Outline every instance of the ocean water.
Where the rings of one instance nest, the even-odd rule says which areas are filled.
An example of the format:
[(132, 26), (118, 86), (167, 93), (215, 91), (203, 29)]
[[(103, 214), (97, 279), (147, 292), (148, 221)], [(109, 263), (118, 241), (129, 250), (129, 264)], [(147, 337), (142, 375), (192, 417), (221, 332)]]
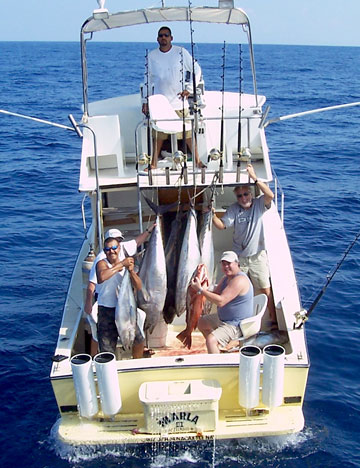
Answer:
[[(311, 365), (304, 407), (306, 426), (300, 434), (278, 438), (131, 448), (116, 447), (71, 449), (59, 443), (54, 436), (58, 415), (56, 404), (48, 377), (67, 287), (84, 231), (81, 216), (81, 196), (77, 191), (81, 142), (74, 133), (6, 115), (0, 114), (0, 229), (1, 251), (0, 304), (0, 464), (3, 468), (14, 467), (164, 467), (335, 467), (354, 468), (360, 466), (359, 420), (360, 390), (358, 371), (360, 298), (359, 294), (360, 242), (356, 243), (332, 281), (307, 323), (307, 334)], [(271, 124), (267, 130), (272, 163), (285, 193), (285, 223), (304, 305), (310, 304), (360, 228), (360, 106)], [(280, 46), (259, 46), (255, 47), (259, 93), (267, 96), (271, 118), (302, 111), (360, 100), (360, 48)], [(67, 115), (72, 112), (78, 120), (81, 115), (81, 78), (79, 45), (74, 43), (0, 43), (0, 73), (1, 109), (42, 118), (67, 125)], [(145, 48), (153, 44), (98, 44), (90, 44), (90, 100), (137, 91), (143, 68)], [(196, 54), (203, 69), (207, 90), (221, 86), (222, 45), (197, 45)], [(236, 46), (227, 46), (225, 89), (237, 89), (238, 52)], [(244, 71), (244, 90), (251, 92), (248, 74)], [(244, 68), (249, 63), (244, 51)]]

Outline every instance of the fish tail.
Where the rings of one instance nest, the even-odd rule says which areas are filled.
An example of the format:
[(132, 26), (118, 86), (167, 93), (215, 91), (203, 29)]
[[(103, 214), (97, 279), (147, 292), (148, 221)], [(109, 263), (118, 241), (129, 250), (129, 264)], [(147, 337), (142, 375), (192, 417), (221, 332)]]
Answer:
[(169, 204), (162, 205), (158, 205), (146, 197), (144, 195), (144, 198), (149, 206), (154, 212), (157, 215), (162, 215), (167, 212), (176, 207), (178, 203), (177, 202)]
[(176, 336), (176, 338), (180, 340), (188, 349), (191, 349), (192, 341), (191, 333), (186, 329), (185, 329)]

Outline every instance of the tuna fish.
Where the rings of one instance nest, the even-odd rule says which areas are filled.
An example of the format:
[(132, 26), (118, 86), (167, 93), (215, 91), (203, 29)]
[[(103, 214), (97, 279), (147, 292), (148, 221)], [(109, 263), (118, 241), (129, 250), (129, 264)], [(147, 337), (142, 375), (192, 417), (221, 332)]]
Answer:
[(288, 334), (286, 331), (278, 330), (272, 330), (274, 331), (267, 332), (261, 331), (257, 334), (244, 340), (240, 341), (241, 346), (248, 345), (252, 345), (257, 346), (261, 349), (268, 345), (273, 344), (277, 344), (281, 345), (287, 343), (289, 340)]
[[(236, 345), (234, 341), (228, 345), (226, 349), (221, 351), (228, 352), (233, 352), (238, 351), (241, 347), (249, 345), (253, 345), (258, 347), (262, 349), (266, 346), (272, 344), (277, 344), (281, 345), (285, 344), (289, 341), (289, 337), (287, 331), (278, 330), (274, 330), (269, 332), (261, 331), (255, 335), (250, 337), (246, 339), (241, 339), (236, 342)], [(231, 345), (235, 345), (232, 348)]]
[(201, 228), (199, 236), (199, 243), (201, 255), (201, 262), (206, 265), (208, 275), (209, 285), (213, 285), (214, 279), (214, 263), (215, 265), (214, 256), (215, 258), (214, 250), (213, 237), (212, 224), (213, 214), (211, 210), (207, 212), (202, 214), (202, 221)]
[(139, 275), (142, 281), (143, 286), (142, 290), (138, 291), (138, 305), (146, 314), (146, 318), (144, 328), (151, 333), (160, 319), (164, 306), (167, 289), (167, 281), (165, 255), (162, 237), (160, 218), (161, 214), (170, 209), (172, 205), (157, 206), (146, 198), (147, 202), (156, 214), (156, 225), (152, 232), (143, 258), (140, 266)]
[(182, 233), (184, 224), (183, 221), (184, 216), (182, 212), (179, 211), (176, 216), (171, 225), (171, 230), (165, 249), (165, 253), (167, 277), (167, 292), (163, 314), (165, 322), (169, 324), (172, 322), (176, 314), (175, 301), (175, 296), (177, 276), (179, 258), (181, 250), (182, 241), (183, 237)]
[[(203, 314), (205, 306), (206, 300), (205, 296), (197, 294), (197, 291), (189, 285), (187, 290), (186, 303), (186, 329), (177, 335), (177, 340), (178, 339), (190, 350), (192, 343), (191, 333), (196, 329), (198, 323), (199, 317)], [(196, 277), (200, 279), (201, 286), (209, 287), (209, 283), (206, 266), (204, 264), (200, 264), (196, 269), (193, 274), (191, 280)]]
[(176, 314), (179, 316), (185, 312), (186, 308), (186, 295), (189, 282), (195, 270), (200, 262), (201, 258), (197, 233), (197, 220), (196, 213), (193, 207), (191, 207), (188, 214), (187, 224), (182, 245), (177, 274), (176, 291), (175, 301), (176, 309)]
[(115, 314), (115, 321), (121, 342), (125, 350), (130, 350), (134, 342), (137, 319), (137, 307), (130, 275), (127, 269), (124, 274), (122, 282), (119, 289), (118, 298)]

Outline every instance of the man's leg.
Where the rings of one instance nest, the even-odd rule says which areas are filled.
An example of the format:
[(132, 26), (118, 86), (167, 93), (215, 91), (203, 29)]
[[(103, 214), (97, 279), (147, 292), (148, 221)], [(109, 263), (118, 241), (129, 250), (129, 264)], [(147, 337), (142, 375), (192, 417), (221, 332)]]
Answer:
[(156, 169), (157, 167), (159, 157), (163, 144), (163, 140), (155, 136), (154, 141), (154, 154), (152, 159), (151, 166), (152, 169)]
[(134, 359), (143, 358), (145, 341), (142, 341), (138, 342), (134, 341), (132, 349), (132, 356)]
[(248, 274), (254, 286), (258, 293), (262, 293), (266, 295), (268, 299), (267, 307), (269, 311), (270, 318), (274, 326), (277, 326), (276, 312), (270, 279), (270, 272), (269, 272), (267, 255), (265, 249), (257, 254), (249, 258), (249, 269)]
[(217, 314), (211, 314), (209, 315), (205, 315), (200, 317), (198, 324), (198, 328), (205, 338), (207, 349), (209, 354), (216, 354), (220, 353), (218, 340), (212, 333), (216, 327), (220, 324)]
[(117, 328), (115, 322), (115, 308), (110, 308), (98, 305), (98, 321), (97, 325), (98, 343), (100, 352), (110, 352), (115, 354), (117, 341), (118, 337), (118, 333)]
[(198, 326), (197, 326), (199, 330), (203, 335), (205, 338), (214, 330), (214, 326), (210, 318), (212, 316), (208, 315), (204, 315), (200, 317), (198, 322)]
[(195, 163), (198, 168), (205, 167), (203, 163), (200, 160), (197, 147), (196, 143), (195, 145), (195, 149), (193, 153), (192, 146), (192, 138), (187, 138), (186, 141), (188, 147), (192, 153), (195, 160)]

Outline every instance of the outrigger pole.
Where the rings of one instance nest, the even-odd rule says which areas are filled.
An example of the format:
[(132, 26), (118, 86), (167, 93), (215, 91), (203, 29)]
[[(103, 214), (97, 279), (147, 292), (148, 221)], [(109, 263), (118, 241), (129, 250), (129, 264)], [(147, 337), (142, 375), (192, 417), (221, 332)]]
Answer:
[(42, 119), (25, 115), (8, 111), (1, 109), (0, 108), (0, 113), (17, 117), (34, 121), (36, 122), (45, 124), (64, 129), (77, 132), (75, 128), (71, 127), (61, 124)]
[(360, 237), (360, 230), (354, 238), (350, 243), (343, 254), (342, 258), (340, 260), (336, 265), (332, 273), (327, 275), (327, 279), (325, 283), (308, 309), (307, 313), (303, 316), (302, 321), (296, 328), (297, 329), (301, 328), (303, 324), (308, 318), (311, 314), (319, 302), (333, 278), (336, 273), (339, 269), (352, 248)]
[(359, 101), (357, 102), (356, 102), (344, 104), (315, 109), (298, 113), (290, 114), (283, 116), (271, 119), (267, 121), (263, 124), (264, 129), (265, 128), (269, 125), (277, 122), (287, 120), (298, 117), (317, 113), (349, 107), (358, 106), (360, 105), (360, 101)]

